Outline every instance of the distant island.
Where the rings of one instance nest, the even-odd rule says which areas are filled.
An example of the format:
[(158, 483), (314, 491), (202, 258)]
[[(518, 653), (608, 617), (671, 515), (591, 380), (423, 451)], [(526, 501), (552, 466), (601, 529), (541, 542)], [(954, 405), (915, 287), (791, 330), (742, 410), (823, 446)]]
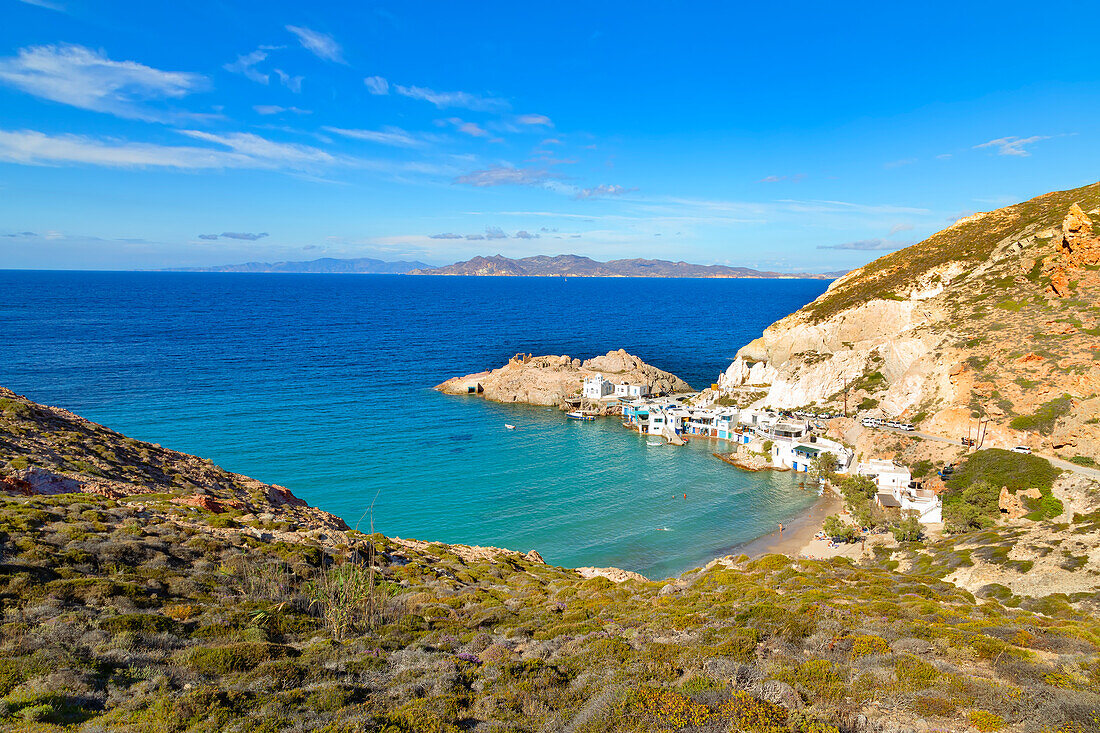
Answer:
[(794, 278), (833, 279), (840, 276), (845, 272), (813, 274), (761, 271), (749, 268), (720, 265), (700, 265), (683, 262), (635, 258), (601, 262), (579, 255), (542, 255), (513, 259), (498, 255), (489, 257), (479, 256), (466, 261), (443, 267), (417, 269), (407, 273), (413, 275), (519, 276), (538, 277), (627, 277), (696, 278)]
[(705, 265), (640, 258), (615, 260), (602, 262), (580, 255), (542, 255), (513, 259), (498, 254), (490, 257), (480, 256), (445, 266), (437, 267), (418, 261), (386, 261), (370, 258), (341, 259), (330, 258), (293, 262), (251, 262), (242, 264), (204, 267), (168, 268), (164, 271), (185, 272), (282, 273), (338, 273), (487, 276), (568, 277), (741, 278), (836, 279), (848, 271), (817, 273), (784, 273), (721, 265)]
[(275, 273), (347, 273), (370, 274), (404, 274), (417, 269), (431, 268), (431, 265), (417, 261), (397, 261), (391, 262), (370, 258), (337, 259), (328, 257), (309, 261), (271, 262), (251, 262), (242, 264), (204, 267), (168, 268), (164, 271), (187, 272)]

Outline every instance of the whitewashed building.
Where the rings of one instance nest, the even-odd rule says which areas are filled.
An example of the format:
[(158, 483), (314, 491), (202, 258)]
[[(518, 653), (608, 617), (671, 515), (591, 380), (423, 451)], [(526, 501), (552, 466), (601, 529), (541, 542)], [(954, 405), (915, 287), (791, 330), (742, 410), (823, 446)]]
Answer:
[(627, 399), (635, 399), (647, 396), (650, 394), (649, 386), (645, 384), (632, 384), (624, 381), (619, 383), (614, 384), (614, 396)]
[(870, 477), (875, 483), (880, 493), (891, 493), (896, 489), (908, 488), (912, 480), (911, 472), (908, 468), (895, 464), (892, 460), (880, 459), (872, 459), (858, 465), (857, 474)]
[(857, 474), (871, 477), (875, 481), (878, 492), (875, 501), (884, 508), (897, 508), (904, 514), (911, 511), (915, 512), (919, 521), (926, 524), (937, 524), (942, 522), (942, 500), (931, 491), (917, 488), (912, 479), (910, 470), (885, 459), (873, 459), (864, 463), (860, 463), (857, 469)]
[(582, 392), (582, 396), (587, 399), (600, 399), (612, 395), (615, 390), (615, 384), (601, 375), (595, 375), (584, 378)]

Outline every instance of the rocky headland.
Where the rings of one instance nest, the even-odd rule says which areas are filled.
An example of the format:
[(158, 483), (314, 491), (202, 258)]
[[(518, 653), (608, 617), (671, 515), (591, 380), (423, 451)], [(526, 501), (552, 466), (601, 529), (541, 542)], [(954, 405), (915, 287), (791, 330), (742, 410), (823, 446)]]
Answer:
[(815, 301), (767, 328), (761, 336), (744, 347), (718, 381), (722, 394), (766, 393), (756, 404), (782, 408), (818, 406), (868, 412), (917, 424), (918, 429), (956, 439), (985, 419), (985, 447), (1030, 446), (1088, 466), (1100, 459), (1100, 238), (1096, 233), (1100, 212), (1100, 183), (1048, 194), (1014, 206), (969, 216), (916, 245), (885, 256), (838, 279)]
[(407, 274), (414, 275), (540, 277), (612, 277), (709, 278), (832, 279), (844, 273), (783, 273), (722, 265), (701, 265), (678, 261), (633, 258), (600, 262), (584, 256), (568, 254), (552, 256), (540, 255), (514, 259), (498, 254), (494, 256), (478, 256), (468, 260), (441, 267), (424, 267), (412, 270)]
[(535, 356), (528, 354), (517, 354), (503, 366), (492, 370), (450, 379), (434, 388), (446, 394), (479, 396), (497, 402), (520, 403), (547, 406), (561, 406), (567, 399), (580, 396), (583, 382), (586, 377), (601, 375), (612, 381), (647, 385), (653, 393), (668, 394), (691, 391), (691, 387), (679, 377), (645, 363), (639, 358), (621, 349), (585, 360), (564, 355)]

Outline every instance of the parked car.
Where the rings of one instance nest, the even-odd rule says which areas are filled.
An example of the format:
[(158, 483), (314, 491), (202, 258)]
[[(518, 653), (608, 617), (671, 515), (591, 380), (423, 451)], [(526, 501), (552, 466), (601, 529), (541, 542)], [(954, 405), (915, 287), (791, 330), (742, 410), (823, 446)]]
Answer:
[(1015, 446), (1011, 451), (1022, 454), (1031, 454), (1031, 449), (1026, 446)]

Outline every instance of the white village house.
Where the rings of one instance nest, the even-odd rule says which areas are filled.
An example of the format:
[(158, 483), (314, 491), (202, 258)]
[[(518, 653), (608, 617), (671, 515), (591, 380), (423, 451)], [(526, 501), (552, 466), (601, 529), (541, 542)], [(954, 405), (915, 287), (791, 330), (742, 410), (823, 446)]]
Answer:
[(614, 385), (614, 396), (622, 398), (635, 399), (647, 396), (650, 394), (649, 386), (645, 384), (632, 384), (625, 381)]
[(876, 482), (877, 491), (876, 502), (884, 508), (898, 508), (903, 514), (909, 511), (915, 511), (921, 523), (929, 524), (942, 523), (942, 500), (931, 491), (916, 488), (908, 468), (894, 464), (892, 460), (874, 459), (859, 464), (856, 474), (869, 477)]
[(649, 385), (630, 383), (625, 381), (616, 383), (599, 374), (584, 378), (582, 389), (582, 396), (587, 399), (602, 399), (613, 396), (624, 399), (635, 399), (647, 396), (651, 393)]
[(583, 379), (582, 396), (587, 399), (600, 399), (612, 395), (615, 390), (615, 384), (601, 375), (597, 374)]

